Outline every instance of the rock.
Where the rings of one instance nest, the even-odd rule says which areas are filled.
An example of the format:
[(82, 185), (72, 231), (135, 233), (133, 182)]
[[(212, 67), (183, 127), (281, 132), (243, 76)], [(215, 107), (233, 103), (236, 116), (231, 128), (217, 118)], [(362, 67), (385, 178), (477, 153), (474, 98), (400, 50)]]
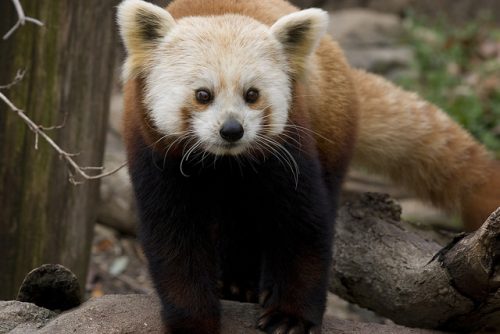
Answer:
[(348, 60), (354, 67), (360, 68), (394, 78), (402, 72), (408, 71), (413, 60), (413, 52), (411, 48), (401, 43), (404, 33), (404, 27), (399, 17), (391, 14), (384, 14), (369, 10), (361, 9), (349, 9), (331, 13), (330, 18), (330, 26), (329, 31), (333, 38), (338, 41), (341, 46), (344, 50)]
[(17, 298), (18, 301), (32, 303), (51, 310), (64, 311), (75, 307), (81, 304), (82, 299), (81, 292), (77, 277), (67, 268), (58, 264), (45, 264), (31, 271), (25, 278), (21, 285)]
[(383, 14), (371, 10), (361, 9), (347, 9), (330, 13), (330, 24), (329, 33), (344, 47), (350, 48), (354, 47), (375, 46), (391, 46), (399, 42), (402, 37), (402, 24), (400, 18), (391, 14)]
[[(43, 328), (20, 331), (16, 329), (12, 334), (64, 334), (68, 333), (79, 334), (95, 334), (164, 333), (160, 315), (160, 304), (156, 296), (149, 295), (108, 295), (92, 299), (76, 309), (62, 314), (46, 324)], [(256, 328), (256, 322), (260, 311), (258, 305), (233, 302), (222, 301), (222, 329), (221, 334), (262, 334)], [(384, 325), (369, 323), (361, 323), (345, 320), (341, 320), (327, 316), (324, 321), (323, 328), (323, 334), (344, 333), (357, 333), (361, 334), (376, 333), (421, 334), (441, 333), (436, 331), (407, 328), (395, 325)]]
[(361, 68), (371, 72), (385, 75), (386, 77), (393, 78), (405, 72), (410, 68), (413, 57), (413, 51), (407, 47), (393, 47), (387, 48), (384, 47), (380, 48), (346, 48), (345, 53), (351, 65), (357, 68)]
[(33, 333), (42, 334), (62, 334), (66, 333), (81, 334), (86, 334), (91, 333), (96, 334), (141, 333), (161, 333), (162, 324), (160, 317), (160, 307), (159, 302), (156, 297), (145, 295), (107, 295), (99, 298), (93, 298), (75, 310), (68, 312), (62, 314), (49, 323), (42, 329)]
[(33, 304), (16, 301), (0, 301), (0, 334), (9, 333), (26, 333), (30, 331), (33, 331), (42, 327), (50, 320), (57, 315), (56, 313), (44, 308), (37, 306)]

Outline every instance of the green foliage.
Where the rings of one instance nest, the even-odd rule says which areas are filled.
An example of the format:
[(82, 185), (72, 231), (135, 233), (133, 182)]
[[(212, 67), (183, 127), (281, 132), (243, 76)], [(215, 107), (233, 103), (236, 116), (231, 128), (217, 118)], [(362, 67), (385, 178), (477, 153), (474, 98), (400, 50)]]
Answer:
[(443, 21), (439, 23), (432, 23), (410, 16), (406, 23), (408, 34), (408, 42), (413, 46), (415, 53), (413, 75), (402, 78), (399, 83), (406, 88), (420, 93), (420, 95), (442, 108), (467, 129), (479, 140), (500, 157), (500, 29), (494, 26), (492, 20), (484, 19), (477, 22), (468, 23), (461, 27), (453, 26)]

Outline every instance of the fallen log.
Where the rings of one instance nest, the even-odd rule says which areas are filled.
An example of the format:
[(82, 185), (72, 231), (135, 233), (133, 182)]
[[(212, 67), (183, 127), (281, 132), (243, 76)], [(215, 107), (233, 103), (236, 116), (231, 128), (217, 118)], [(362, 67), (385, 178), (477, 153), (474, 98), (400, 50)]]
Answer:
[(412, 231), (408, 224), (400, 221), (401, 208), (386, 195), (376, 194), (365, 194), (358, 201), (344, 205), (339, 212), (337, 223), (333, 254), (334, 261), (331, 271), (330, 290), (346, 300), (372, 310), (382, 316), (389, 318), (399, 324), (412, 327), (444, 329), (454, 331), (487, 331), (500, 332), (500, 208), (495, 211), (479, 230), (468, 235), (462, 234), (456, 237), (450, 244), (443, 248), (438, 243)]

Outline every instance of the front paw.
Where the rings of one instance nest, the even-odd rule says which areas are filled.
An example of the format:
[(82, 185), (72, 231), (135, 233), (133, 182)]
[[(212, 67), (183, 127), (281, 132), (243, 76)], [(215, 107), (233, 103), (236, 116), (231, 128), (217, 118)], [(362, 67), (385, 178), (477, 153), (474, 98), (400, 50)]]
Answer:
[(321, 334), (321, 326), (313, 323), (299, 316), (293, 315), (277, 310), (267, 310), (261, 315), (258, 322), (258, 328), (263, 331), (269, 334)]

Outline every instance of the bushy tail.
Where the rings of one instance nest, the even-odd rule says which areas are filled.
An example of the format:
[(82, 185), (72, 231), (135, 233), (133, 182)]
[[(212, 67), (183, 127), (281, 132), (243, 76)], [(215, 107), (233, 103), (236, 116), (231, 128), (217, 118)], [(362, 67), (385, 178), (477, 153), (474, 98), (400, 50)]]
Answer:
[(353, 70), (353, 76), (360, 98), (360, 124), (358, 141), (353, 164), (373, 172), (385, 175), (397, 183), (413, 191), (419, 196), (446, 210), (461, 213), (466, 229), (472, 230), (480, 226), (492, 211), (500, 206), (500, 164), (494, 161), (484, 147), (440, 109), (422, 99), (418, 95), (404, 91), (380, 77), (360, 70)]

